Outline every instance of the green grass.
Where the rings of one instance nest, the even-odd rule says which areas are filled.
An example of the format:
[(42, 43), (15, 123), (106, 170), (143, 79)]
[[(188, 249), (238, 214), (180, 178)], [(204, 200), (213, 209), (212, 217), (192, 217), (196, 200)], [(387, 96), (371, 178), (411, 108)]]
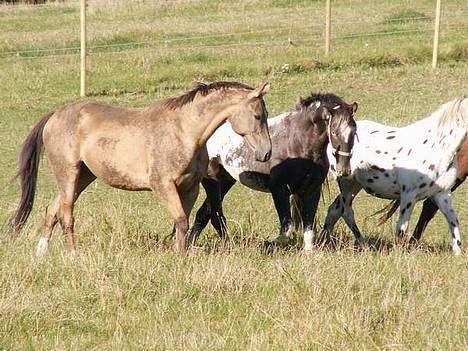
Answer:
[[(467, 256), (452, 257), (446, 221), (439, 214), (428, 227), (420, 249), (408, 251), (393, 245), (394, 221), (377, 228), (377, 219), (368, 215), (387, 203), (362, 193), (355, 201), (355, 216), (366, 238), (366, 251), (359, 253), (352, 252), (353, 236), (342, 221), (336, 226), (337, 249), (316, 248), (310, 255), (294, 249), (266, 255), (262, 252), (263, 241), (277, 236), (278, 224), (271, 196), (236, 185), (224, 201), (229, 230), (235, 244), (230, 251), (224, 250), (211, 227), (200, 238), (200, 247), (181, 260), (172, 253), (172, 241), (163, 240), (172, 227), (167, 211), (151, 193), (135, 193), (113, 190), (98, 181), (89, 187), (77, 203), (75, 213), (79, 255), (74, 261), (67, 256), (65, 241), (58, 229), (54, 234), (49, 255), (41, 261), (33, 257), (45, 209), (56, 189), (45, 157), (41, 164), (35, 207), (23, 233), (17, 240), (9, 240), (3, 227), (0, 242), (0, 350), (208, 350), (460, 350), (468, 348)], [(372, 119), (400, 127), (428, 115), (440, 104), (468, 92), (468, 37), (466, 0), (445, 1), (440, 44), (439, 68), (431, 70), (432, 21), (404, 21), (393, 24), (384, 21), (420, 13), (432, 18), (434, 1), (380, 1), (358, 0), (333, 3), (332, 55), (324, 58), (322, 39), (304, 40), (322, 33), (324, 3), (303, 1), (216, 1), (134, 2), (111, 1), (89, 2), (89, 47), (149, 40), (155, 43), (134, 46), (89, 49), (89, 94), (92, 99), (139, 108), (157, 99), (186, 92), (195, 81), (235, 80), (254, 85), (271, 80), (273, 89), (265, 98), (271, 116), (281, 113), (310, 92), (333, 92), (359, 104), (357, 119)], [(44, 112), (79, 98), (79, 55), (24, 58), (2, 52), (78, 46), (79, 12), (72, 2), (39, 9), (0, 7), (0, 200), (0, 224), (5, 222), (14, 209), (20, 195), (15, 177), (18, 154), (24, 137)], [(460, 219), (463, 242), (468, 224), (467, 185), (462, 186), (452, 197)], [(338, 189), (331, 179), (330, 194), (326, 193), (318, 211), (319, 226)], [(371, 34), (395, 29), (419, 29), (428, 31), (384, 36)], [(47, 56), (49, 52), (18, 53), (18, 56)], [(248, 42), (280, 41), (274, 44), (238, 45)], [(413, 223), (420, 210), (420, 204), (413, 215)], [(286, 44), (289, 37), (295, 45)]]
[(385, 17), (383, 23), (386, 24), (404, 23), (408, 21), (420, 20), (425, 21), (429, 21), (430, 19), (431, 18), (423, 13), (410, 9), (403, 9), (395, 13), (393, 13)]

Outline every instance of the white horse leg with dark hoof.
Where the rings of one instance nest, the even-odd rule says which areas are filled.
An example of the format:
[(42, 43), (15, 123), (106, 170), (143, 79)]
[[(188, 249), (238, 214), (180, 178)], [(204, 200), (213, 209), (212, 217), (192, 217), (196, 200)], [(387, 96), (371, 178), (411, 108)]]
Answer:
[(461, 241), (459, 231), (459, 222), (452, 206), (451, 199), (451, 194), (448, 192), (441, 192), (432, 198), (439, 208), (444, 215), (449, 225), (450, 230), (451, 234), (452, 246), (452, 250), (455, 255), (460, 255), (462, 251), (461, 246)]
[(346, 223), (352, 232), (355, 238), (354, 247), (359, 250), (363, 249), (364, 245), (364, 239), (362, 234), (356, 223), (353, 209), (352, 208), (352, 203), (357, 194), (361, 191), (362, 187), (359, 183), (349, 180), (345, 180), (343, 186), (346, 184), (350, 189), (350, 191), (346, 192), (343, 198), (344, 206), (344, 212), (343, 217)]
[(400, 197), (400, 214), (396, 226), (395, 236), (397, 243), (401, 243), (407, 231), (410, 217), (416, 203), (415, 195), (407, 193)]
[(346, 193), (346, 196), (343, 197), (344, 209), (343, 218), (345, 222), (352, 232), (355, 238), (354, 247), (359, 250), (363, 249), (364, 243), (364, 239), (355, 221), (354, 212), (352, 208), (352, 202), (355, 194), (350, 193)]
[(362, 188), (358, 183), (347, 179), (340, 179), (338, 183), (341, 191), (341, 195), (335, 199), (334, 203), (329, 207), (329, 211), (325, 223), (325, 230), (331, 231), (337, 220), (342, 216), (345, 222), (355, 237), (355, 248), (362, 249), (364, 243), (364, 239), (355, 221), (354, 214), (352, 207), (352, 202), (356, 195)]

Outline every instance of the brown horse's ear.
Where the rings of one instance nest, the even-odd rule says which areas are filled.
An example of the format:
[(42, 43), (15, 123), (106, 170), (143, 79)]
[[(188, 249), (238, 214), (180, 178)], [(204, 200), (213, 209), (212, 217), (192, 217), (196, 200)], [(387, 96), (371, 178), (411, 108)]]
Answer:
[(264, 96), (264, 95), (268, 93), (271, 87), (271, 83), (270, 82), (266, 82), (262, 84), (262, 86), (256, 89), (249, 94), (249, 98), (260, 98)]
[(322, 110), (322, 119), (326, 121), (329, 121), (331, 119), (332, 115), (329, 110), (325, 107), (323, 107)]
[(357, 102), (353, 102), (352, 107), (352, 111), (353, 115), (357, 110), (358, 108), (358, 104)]

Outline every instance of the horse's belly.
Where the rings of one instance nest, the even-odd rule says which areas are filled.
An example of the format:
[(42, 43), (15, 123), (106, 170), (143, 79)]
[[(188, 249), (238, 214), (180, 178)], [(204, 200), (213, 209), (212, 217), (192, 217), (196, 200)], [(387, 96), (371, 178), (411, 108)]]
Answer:
[(269, 175), (256, 172), (249, 171), (245, 171), (239, 174), (239, 180), (243, 185), (248, 187), (254, 190), (265, 192), (270, 192), (269, 181)]
[(400, 190), (398, 182), (396, 178), (395, 172), (391, 170), (386, 170), (382, 169), (380, 170), (360, 170), (355, 172), (355, 179), (359, 182), (366, 192), (372, 195), (380, 198), (389, 199), (398, 199), (400, 196)]
[(101, 138), (95, 143), (87, 143), (83, 145), (81, 159), (95, 176), (107, 184), (113, 187), (126, 190), (150, 190), (148, 170), (148, 163), (145, 150), (137, 144), (132, 147), (128, 147), (118, 142), (118, 140), (104, 140)]
[(151, 190), (147, 174), (146, 172), (140, 172), (136, 171), (127, 165), (124, 165), (114, 162), (114, 160), (104, 161), (98, 164), (92, 161), (87, 160), (83, 161), (94, 175), (108, 185), (120, 189), (133, 191), (146, 190)]

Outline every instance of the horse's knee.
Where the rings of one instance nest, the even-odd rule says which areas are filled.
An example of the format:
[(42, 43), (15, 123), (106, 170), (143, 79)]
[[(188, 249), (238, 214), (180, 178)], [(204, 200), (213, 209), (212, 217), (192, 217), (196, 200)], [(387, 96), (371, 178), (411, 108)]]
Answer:
[(186, 217), (182, 218), (181, 218), (175, 221), (175, 225), (178, 233), (184, 234), (184, 236), (187, 232), (189, 228), (188, 221)]

